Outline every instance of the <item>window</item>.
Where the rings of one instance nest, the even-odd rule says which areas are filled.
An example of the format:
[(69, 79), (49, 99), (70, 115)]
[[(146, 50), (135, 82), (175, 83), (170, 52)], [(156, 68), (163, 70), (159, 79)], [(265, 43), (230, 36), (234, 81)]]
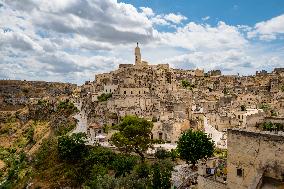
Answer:
[(239, 168), (237, 170), (237, 176), (242, 177), (243, 175), (243, 169)]
[(126, 91), (124, 91), (124, 94), (126, 94)]
[(132, 94), (133, 94), (132, 90), (131, 93)]

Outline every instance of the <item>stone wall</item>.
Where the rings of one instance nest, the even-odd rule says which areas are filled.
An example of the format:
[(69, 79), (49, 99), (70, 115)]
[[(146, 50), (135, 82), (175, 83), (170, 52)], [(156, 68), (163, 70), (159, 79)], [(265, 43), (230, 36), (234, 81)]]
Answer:
[[(270, 178), (282, 181), (283, 183), (284, 175), (284, 134), (282, 133), (276, 134), (268, 132), (253, 132), (242, 130), (232, 129), (234, 130), (228, 129), (228, 157), (227, 168), (228, 172), (227, 179), (229, 188), (237, 188), (241, 189), (254, 188), (260, 187), (262, 184), (262, 178)], [(281, 186), (284, 187), (284, 184)]]

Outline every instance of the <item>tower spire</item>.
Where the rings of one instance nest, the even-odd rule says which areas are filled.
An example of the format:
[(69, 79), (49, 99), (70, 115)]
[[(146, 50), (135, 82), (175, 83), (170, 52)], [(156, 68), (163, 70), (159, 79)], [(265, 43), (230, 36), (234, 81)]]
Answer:
[(137, 42), (137, 47), (135, 49), (135, 65), (140, 65), (142, 61), (141, 60), (141, 56), (140, 49), (138, 45), (140, 44)]

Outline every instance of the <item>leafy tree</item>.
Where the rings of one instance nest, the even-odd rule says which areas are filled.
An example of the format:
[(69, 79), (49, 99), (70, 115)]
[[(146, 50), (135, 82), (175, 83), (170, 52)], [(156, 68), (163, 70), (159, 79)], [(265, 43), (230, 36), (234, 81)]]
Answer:
[(58, 149), (59, 157), (60, 157), (65, 160), (75, 161), (79, 160), (82, 156), (86, 149), (85, 143), (86, 135), (87, 134), (81, 133), (74, 133), (71, 135), (65, 135), (58, 138)]
[(194, 131), (190, 129), (189, 129), (181, 135), (178, 141), (177, 145), (177, 149), (180, 155), (180, 158), (184, 160), (189, 164), (189, 162), (193, 164), (194, 167), (195, 165), (199, 159), (211, 157), (213, 155), (214, 149), (214, 143), (207, 136), (204, 132), (200, 131)]
[(151, 173), (152, 183), (151, 181), (152, 188), (161, 189), (167, 189), (171, 187), (171, 181), (170, 183), (171, 173), (172, 169), (173, 171), (173, 166), (171, 162), (164, 160), (163, 161), (159, 161), (154, 163), (152, 166), (151, 170), (152, 174)]
[(115, 126), (115, 128), (117, 128), (119, 132), (113, 134), (110, 140), (112, 144), (116, 146), (120, 150), (128, 153), (129, 152), (133, 152), (137, 154), (141, 157), (142, 162), (144, 162), (145, 158), (144, 156), (144, 152), (148, 150), (148, 148), (152, 147), (152, 141), (150, 136), (153, 125), (153, 123), (146, 120), (142, 118), (139, 118), (135, 116), (127, 116), (125, 117), (124, 117), (121, 123)]
[(137, 163), (137, 157), (133, 156), (127, 156), (120, 154), (118, 154), (112, 164), (112, 167), (115, 171), (115, 176), (117, 177), (121, 176), (125, 176), (127, 172), (129, 174), (134, 167)]

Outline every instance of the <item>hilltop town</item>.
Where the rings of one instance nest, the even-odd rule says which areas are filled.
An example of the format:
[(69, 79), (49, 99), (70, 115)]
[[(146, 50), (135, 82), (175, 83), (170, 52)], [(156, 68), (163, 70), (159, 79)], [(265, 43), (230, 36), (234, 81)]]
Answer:
[[(222, 149), (228, 149), (228, 162), (221, 161), (222, 166), (226, 165), (227, 171), (220, 176), (220, 171), (217, 165), (221, 162), (217, 159), (209, 160), (199, 167), (198, 184), (200, 188), (253, 188), (274, 186), (283, 187), (284, 159), (278, 157), (283, 157), (284, 153), (283, 145), (284, 141), (283, 133), (284, 115), (284, 68), (276, 68), (270, 73), (264, 70), (256, 71), (255, 75), (248, 76), (230, 75), (222, 75), (221, 70), (213, 70), (205, 73), (203, 69), (186, 70), (170, 68), (169, 64), (150, 64), (142, 58), (138, 42), (134, 52), (134, 64), (120, 64), (118, 69), (110, 72), (96, 75), (94, 82), (87, 82), (81, 88), (81, 94), (84, 99), (82, 106), (86, 114), (86, 119), (88, 127), (87, 132), (91, 142), (98, 142), (105, 143), (111, 134), (104, 133), (105, 128), (117, 124), (125, 115), (134, 115), (152, 121), (154, 125), (151, 135), (151, 139), (164, 141), (163, 147), (167, 149), (173, 149), (181, 134), (188, 129), (199, 130), (206, 132), (208, 136), (212, 138), (217, 148)], [(208, 168), (214, 168), (214, 173), (205, 173)], [(215, 177), (218, 169), (219, 176)]]
[[(190, 129), (203, 131), (214, 143), (215, 148), (226, 155), (213, 157), (199, 162), (198, 171), (188, 173), (177, 170), (178, 176), (172, 175), (172, 186), (181, 188), (196, 187), (203, 189), (216, 188), (263, 188), (272, 186), (283, 187), (284, 161), (284, 68), (276, 68), (270, 73), (264, 70), (256, 71), (255, 75), (248, 76), (230, 75), (223, 75), (220, 70), (213, 70), (206, 72), (202, 69), (187, 70), (170, 68), (169, 64), (151, 64), (143, 60), (138, 42), (134, 52), (134, 64), (120, 64), (117, 70), (95, 75), (94, 81), (87, 81), (82, 87), (71, 84), (44, 82), (1, 80), (1, 118), (0, 139), (1, 143), (0, 160), (0, 168), (5, 176), (9, 169), (4, 160), (8, 153), (14, 158), (15, 154), (6, 149), (12, 148), (16, 151), (38, 156), (37, 149), (41, 149), (40, 153), (43, 153), (41, 146), (45, 146), (45, 151), (54, 153), (55, 143), (49, 143), (45, 145), (44, 141), (50, 137), (62, 137), (69, 133), (86, 133), (86, 146), (101, 146), (111, 149), (116, 149), (109, 141), (112, 135), (117, 132), (113, 127), (120, 123), (125, 116), (132, 115), (147, 120), (153, 124), (150, 138), (157, 142), (152, 150), (147, 151), (149, 157), (159, 149), (174, 150), (182, 133)], [(53, 185), (56, 179), (60, 178), (49, 176), (49, 182), (41, 180), (45, 172), (39, 172), (31, 177), (26, 167), (25, 174), (30, 176), (34, 183), (51, 187), (57, 187), (62, 185), (69, 186), (65, 176), (61, 183)], [(57, 159), (46, 159), (40, 159), (45, 164), (67, 166), (66, 162), (62, 162)], [(57, 174), (59, 170), (54, 170), (50, 166), (45, 168), (50, 175)], [(38, 165), (31, 164), (36, 171)], [(50, 144), (50, 151), (46, 150)]]
[[(284, 116), (284, 68), (275, 68), (271, 74), (263, 70), (251, 76), (226, 75), (222, 75), (220, 70), (213, 70), (205, 73), (203, 69), (188, 70), (176, 69), (170, 68), (168, 64), (162, 64), (152, 65), (142, 59), (140, 49), (137, 44), (134, 55), (135, 59), (135, 64), (120, 64), (118, 69), (109, 73), (97, 74), (93, 82), (86, 82), (81, 89), (81, 93), (85, 101), (83, 105), (86, 109), (89, 125), (95, 124), (99, 126), (115, 124), (119, 122), (120, 118), (130, 114), (145, 118), (154, 122), (153, 134), (153, 138), (175, 143), (182, 132), (189, 128), (200, 129), (204, 129), (204, 125), (210, 125), (220, 132), (230, 128), (236, 128), (254, 130), (263, 122), (278, 120)], [(97, 115), (96, 118), (92, 115)]]

